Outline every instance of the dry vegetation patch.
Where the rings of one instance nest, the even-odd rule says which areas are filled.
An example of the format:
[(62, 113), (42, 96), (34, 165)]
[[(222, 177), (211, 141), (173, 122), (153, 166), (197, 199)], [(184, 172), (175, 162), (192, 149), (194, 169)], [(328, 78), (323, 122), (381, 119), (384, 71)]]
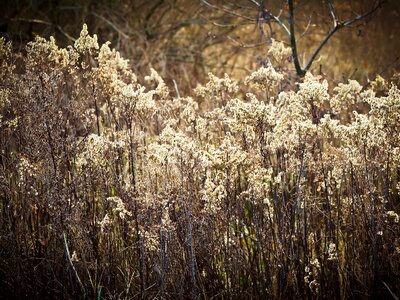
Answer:
[[(268, 64), (239, 81), (228, 75), (220, 78), (210, 73), (208, 82), (199, 86), (186, 96), (171, 91), (154, 69), (144, 78), (137, 77), (123, 58), (106, 43), (99, 46), (96, 35), (90, 36), (85, 25), (73, 46), (59, 48), (54, 39), (37, 38), (28, 44), (23, 52), (12, 51), (11, 44), (0, 38), (0, 292), (7, 296), (41, 298), (213, 298), (374, 298), (400, 295), (399, 275), (400, 255), (399, 213), (400, 139), (400, 89), (380, 77), (366, 90), (354, 79), (331, 88), (326, 80), (309, 74), (296, 86), (288, 76)], [(277, 43), (270, 54), (278, 60), (287, 54), (283, 44)]]

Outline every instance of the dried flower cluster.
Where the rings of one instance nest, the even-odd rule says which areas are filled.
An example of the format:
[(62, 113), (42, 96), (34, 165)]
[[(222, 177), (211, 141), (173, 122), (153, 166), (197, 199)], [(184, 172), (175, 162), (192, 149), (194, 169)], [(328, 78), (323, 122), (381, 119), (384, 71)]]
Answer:
[(279, 63), (283, 62), (293, 55), (290, 47), (286, 47), (284, 43), (280, 41), (278, 41), (272, 38), (271, 41), (271, 45), (268, 51), (268, 55), (272, 57), (277, 63)]
[[(379, 79), (366, 91), (355, 81), (337, 85), (330, 92), (328, 81), (310, 75), (290, 90), (281, 91), (279, 85), (286, 78), (271, 66), (261, 68), (248, 76), (242, 84), (226, 75), (223, 79), (210, 74), (208, 83), (198, 86), (191, 97), (173, 97), (163, 79), (152, 69), (142, 82), (131, 70), (128, 62), (106, 44), (99, 46), (96, 36), (90, 36), (85, 25), (73, 47), (59, 48), (54, 39), (38, 38), (27, 45), (25, 54), (12, 52), (11, 44), (0, 38), (0, 192), (0, 276), (4, 295), (37, 295), (43, 298), (101, 298), (195, 298), (222, 295), (227, 298), (335, 298), (384, 297), (388, 291), (400, 291), (398, 278), (400, 262), (399, 184), (400, 168), (400, 89)], [(274, 42), (274, 57), (278, 60), (286, 57), (284, 46)]]

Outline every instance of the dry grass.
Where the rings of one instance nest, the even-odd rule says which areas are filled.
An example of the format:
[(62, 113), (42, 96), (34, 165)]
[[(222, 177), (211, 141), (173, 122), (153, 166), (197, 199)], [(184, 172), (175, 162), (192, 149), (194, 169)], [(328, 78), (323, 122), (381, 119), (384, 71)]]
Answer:
[[(106, 44), (99, 47), (96, 36), (90, 36), (85, 26), (73, 47), (59, 48), (54, 41), (39, 38), (28, 44), (24, 53), (12, 52), (10, 44), (0, 39), (0, 148), (0, 275), (2, 296), (19, 298), (124, 298), (273, 298), (382, 298), (400, 294), (399, 276), (400, 244), (399, 226), (400, 90), (379, 78), (365, 91), (356, 81), (340, 84), (331, 91), (327, 81), (310, 75), (298, 86), (294, 86), (287, 74), (277, 72), (272, 66), (260, 69), (239, 82), (227, 75), (221, 79), (210, 74), (208, 83), (193, 90), (188, 97), (175, 97), (154, 69), (144, 79), (136, 77), (124, 59)], [(278, 43), (271, 55), (279, 57), (286, 53)]]

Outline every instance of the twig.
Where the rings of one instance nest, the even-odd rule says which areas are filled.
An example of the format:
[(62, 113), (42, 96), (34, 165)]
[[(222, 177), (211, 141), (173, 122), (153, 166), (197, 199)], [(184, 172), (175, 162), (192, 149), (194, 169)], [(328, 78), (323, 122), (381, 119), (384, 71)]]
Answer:
[(223, 7), (216, 6), (210, 3), (205, 0), (202, 0), (200, 1), (209, 7), (210, 7), (214, 9), (223, 11), (231, 15), (244, 19), (251, 21), (257, 21), (254, 19), (249, 17), (236, 13), (231, 10), (227, 9)]
[(66, 237), (66, 236), (65, 232), (62, 233), (66, 252), (68, 260), (74, 272), (80, 286), (84, 294), (86, 294), (84, 286), (76, 270), (71, 258), (70, 253), (67, 242)]
[(328, 3), (329, 11), (332, 17), (334, 25), (335, 28), (337, 25), (338, 18), (337, 18), (334, 5), (332, 1), (333, 0), (328, 0)]
[(398, 300), (399, 300), (399, 297), (395, 295), (386, 283), (382, 281), (382, 282), (384, 285), (388, 290), (393, 298), (393, 299)]
[(98, 14), (94, 12), (91, 13), (91, 14), (96, 17), (102, 20), (112, 27), (118, 34), (118, 35), (122, 36), (127, 39), (130, 37), (121, 30), (112, 22), (101, 15)]
[(264, 42), (253, 44), (244, 44), (240, 41), (238, 41), (233, 38), (229, 36), (227, 36), (227, 40), (228, 39), (236, 46), (243, 48), (256, 48), (265, 45), (269, 44), (268, 42)]
[(328, 33), (320, 44), (316, 49), (311, 57), (308, 62), (306, 66), (302, 71), (303, 75), (308, 71), (316, 57), (319, 53), (320, 51), (323, 47), (328, 41), (336, 31), (337, 31), (344, 26), (343, 25), (339, 23), (336, 27), (332, 28), (329, 33)]
[(377, 0), (373, 8), (365, 13), (356, 17), (356, 18), (345, 20), (347, 21), (343, 21), (343, 27), (346, 26), (348, 26), (354, 23), (371, 15), (383, 5), (386, 0)]
[[(264, 9), (265, 13), (267, 13), (269, 17), (275, 21), (285, 32), (289, 37), (290, 39), (290, 32), (284, 23), (277, 17), (270, 12), (268, 10)], [(258, 7), (261, 8), (261, 6), (258, 2), (254, 0), (249, 0), (253, 3)]]
[[(384, 2), (384, 0), (377, 0), (375, 5), (372, 9), (365, 13), (356, 17), (356, 18), (349, 19), (341, 22), (336, 20), (335, 21), (334, 23), (336, 24), (329, 32), (325, 37), (319, 46), (317, 47), (312, 56), (309, 60), (306, 66), (302, 71), (303, 75), (308, 71), (316, 57), (319, 53), (322, 48), (328, 41), (332, 36), (334, 33), (340, 29), (350, 25), (358, 21), (371, 15), (378, 9), (379, 9)], [(332, 9), (330, 9), (331, 13), (334, 18), (336, 18), (336, 16)], [(289, 0), (289, 3), (294, 1), (293, 0)], [(297, 72), (297, 67), (296, 70)]]
[(59, 31), (66, 37), (70, 40), (74, 42), (77, 40), (71, 36), (63, 30), (61, 26), (53, 24), (53, 23), (39, 19), (35, 19), (17, 18), (13, 18), (10, 20), (15, 21), (19, 21), (33, 23), (41, 24), (55, 27), (58, 31)]
[(180, 95), (178, 87), (176, 82), (174, 78), (173, 81), (174, 86), (177, 96), (178, 100), (180, 97)]
[(311, 13), (308, 23), (304, 31), (301, 33), (300, 38), (302, 38), (308, 31), (311, 24), (312, 20), (313, 13)]

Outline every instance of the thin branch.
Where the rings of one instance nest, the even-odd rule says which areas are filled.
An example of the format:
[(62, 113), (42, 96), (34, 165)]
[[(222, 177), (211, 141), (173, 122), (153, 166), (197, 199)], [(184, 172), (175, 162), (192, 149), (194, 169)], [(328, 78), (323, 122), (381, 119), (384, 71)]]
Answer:
[(248, 10), (252, 10), (253, 8), (253, 6), (245, 6), (238, 3), (232, 3), (232, 0), (223, 0), (223, 2), (224, 2), (235, 7), (237, 9), (244, 10), (244, 9)]
[(177, 83), (174, 78), (173, 81), (174, 86), (177, 96), (178, 100), (180, 97), (180, 95)]
[(251, 21), (256, 21), (255, 19), (239, 14), (232, 11), (223, 7), (216, 6), (210, 3), (205, 0), (201, 0), (201, 2), (205, 4), (207, 6), (214, 9), (223, 11), (231, 15), (244, 19)]
[(264, 42), (252, 44), (244, 44), (240, 41), (236, 40), (228, 35), (227, 38), (228, 39), (236, 46), (243, 48), (255, 48), (269, 44), (269, 42)]
[(346, 26), (348, 26), (369, 16), (371, 15), (381, 7), (386, 0), (378, 0), (375, 2), (375, 6), (369, 11), (352, 19), (349, 19), (345, 21), (343, 21), (343, 27)]
[(394, 300), (399, 300), (399, 297), (394, 294), (387, 284), (383, 281), (382, 282), (387, 289), (390, 293)]
[[(290, 39), (290, 32), (284, 23), (277, 17), (270, 12), (268, 10), (264, 9), (264, 12), (268, 14), (268, 16), (276, 22), (285, 32), (289, 37)], [(250, 0), (251, 2), (257, 6), (257, 7), (262, 8), (260, 4), (256, 1), (254, 0)]]
[(122, 36), (127, 39), (130, 37), (121, 30), (112, 22), (106, 18), (101, 15), (98, 14), (94, 12), (91, 13), (91, 14), (96, 17), (102, 20), (112, 27), (118, 34), (118, 35)]
[(290, 32), (284, 23), (282, 23), (282, 21), (278, 18), (268, 11), (266, 11), (269, 16), (283, 29), (288, 36), (290, 36)]
[(74, 42), (77, 40), (71, 36), (63, 30), (61, 26), (54, 24), (50, 22), (39, 19), (35, 19), (17, 18), (12, 18), (11, 21), (18, 21), (27, 22), (31, 23), (42, 24), (54, 27), (62, 34), (68, 39)]
[[(319, 52), (332, 36), (335, 32), (342, 28), (343, 28), (352, 24), (373, 14), (376, 10), (380, 8), (381, 6), (385, 1), (386, 0), (377, 0), (373, 8), (365, 13), (356, 17), (342, 22), (338, 21), (336, 22), (336, 26), (332, 28), (328, 34), (325, 37), (319, 46), (317, 47), (312, 56), (309, 60), (306, 66), (303, 71), (304, 73), (308, 71)], [(293, 0), (289, 0), (289, 2), (293, 2)], [(337, 16), (334, 13), (333, 16)], [(296, 66), (296, 70), (297, 72), (297, 68)]]
[(329, 11), (331, 15), (333, 20), (334, 26), (335, 28), (337, 25), (337, 23), (338, 19), (336, 14), (334, 5), (332, 1), (333, 0), (329, 0), (327, 1), (328, 3)]
[(66, 252), (68, 260), (74, 272), (80, 286), (84, 294), (86, 294), (84, 286), (80, 278), (72, 261), (66, 238), (66, 236), (65, 232), (62, 233)]
[(309, 19), (308, 23), (304, 31), (301, 33), (300, 37), (301, 39), (304, 35), (305, 36), (309, 29), (312, 22), (312, 20), (313, 12), (312, 12)]
[(323, 40), (314, 52), (312, 56), (309, 60), (305, 68), (304, 69), (304, 74), (307, 70), (308, 71), (316, 57), (319, 53), (320, 51), (323, 47), (328, 41), (336, 31), (337, 31), (344, 26), (343, 25), (339, 23), (338, 23), (336, 27), (332, 28), (329, 33), (325, 36), (324, 40)]
[(212, 24), (217, 27), (228, 28), (237, 28), (237, 27), (249, 25), (254, 24), (254, 21), (250, 22), (245, 22), (234, 24), (225, 24), (219, 23), (203, 15), (200, 15), (200, 18), (203, 19), (208, 22)]
[(280, 17), (282, 14), (285, 8), (286, 2), (285, 0), (282, 0), (281, 3), (282, 4), (279, 12), (277, 16), (277, 18), (281, 18)]

